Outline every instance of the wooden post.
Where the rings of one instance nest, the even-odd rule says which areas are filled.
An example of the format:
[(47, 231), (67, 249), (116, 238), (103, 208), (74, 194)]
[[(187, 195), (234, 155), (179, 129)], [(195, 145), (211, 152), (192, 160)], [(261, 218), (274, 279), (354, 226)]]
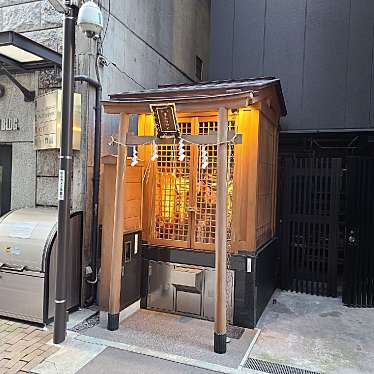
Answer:
[(214, 351), (221, 354), (226, 352), (226, 294), (227, 238), (227, 145), (228, 119), (228, 113), (226, 108), (220, 108), (219, 113), (217, 141), (217, 193), (215, 247), (215, 320), (214, 343)]
[(121, 286), (122, 259), (123, 245), (123, 233), (124, 211), (124, 194), (125, 182), (124, 184), (125, 175), (127, 148), (123, 145), (125, 144), (129, 125), (129, 118), (128, 114), (122, 114), (119, 128), (118, 141), (122, 144), (118, 144), (118, 153), (116, 177), (115, 202), (114, 205), (113, 240), (111, 262), (110, 288), (109, 293), (109, 308), (107, 329), (111, 331), (119, 329), (120, 298)]

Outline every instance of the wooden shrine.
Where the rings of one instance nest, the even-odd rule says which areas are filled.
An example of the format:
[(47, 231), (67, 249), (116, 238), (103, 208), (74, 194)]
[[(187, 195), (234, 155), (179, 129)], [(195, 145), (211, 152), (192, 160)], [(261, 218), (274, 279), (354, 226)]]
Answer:
[[(119, 303), (112, 304), (119, 293), (118, 275), (112, 273), (122, 265), (112, 263), (122, 257), (122, 235), (127, 230), (142, 230), (142, 240), (151, 246), (182, 248), (192, 251), (214, 251), (217, 231), (217, 207), (221, 202), (217, 195), (217, 185), (219, 154), (217, 150), (223, 143), (216, 140), (222, 126), (226, 127), (224, 140), (227, 153), (225, 169), (227, 198), (223, 208), (226, 212), (227, 230), (226, 251), (232, 253), (251, 253), (272, 238), (276, 233), (277, 179), (277, 168), (279, 120), (286, 111), (279, 80), (271, 78), (249, 80), (212, 82), (190, 85), (165, 86), (157, 89), (111, 95), (109, 100), (104, 102), (105, 113), (120, 115), (119, 133), (113, 135), (118, 148), (118, 156), (103, 157), (103, 187), (101, 202), (101, 222), (103, 229), (101, 285), (100, 292), (104, 310), (109, 307), (109, 313), (118, 313)], [(151, 109), (152, 104), (175, 104), (180, 137), (165, 139), (156, 137), (155, 119)], [(129, 132), (129, 117), (135, 115), (137, 119), (137, 133)], [(132, 157), (129, 150), (135, 153), (139, 161), (134, 168), (129, 165)], [(181, 150), (184, 156), (180, 159), (178, 155)], [(119, 226), (113, 222), (122, 222)]]

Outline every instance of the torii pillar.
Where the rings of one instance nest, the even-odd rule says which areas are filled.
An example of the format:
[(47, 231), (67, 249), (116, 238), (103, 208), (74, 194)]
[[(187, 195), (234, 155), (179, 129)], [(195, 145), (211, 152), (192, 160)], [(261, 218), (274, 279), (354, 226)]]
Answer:
[(222, 354), (226, 352), (226, 340), (227, 336), (226, 325), (227, 318), (226, 313), (226, 302), (227, 298), (226, 291), (227, 259), (227, 144), (228, 122), (228, 112), (226, 108), (219, 108), (217, 143), (217, 189), (216, 222), (215, 245), (215, 315), (214, 338), (214, 352)]
[(127, 152), (126, 142), (129, 125), (129, 115), (123, 113), (120, 120), (118, 142), (118, 155), (116, 177), (116, 184), (114, 210), (113, 235), (112, 247), (111, 268), (109, 298), (109, 309), (107, 326), (108, 330), (113, 331), (119, 329), (120, 302), (121, 284), (122, 259), (123, 245), (124, 202), (124, 194), (125, 182), (124, 184)]

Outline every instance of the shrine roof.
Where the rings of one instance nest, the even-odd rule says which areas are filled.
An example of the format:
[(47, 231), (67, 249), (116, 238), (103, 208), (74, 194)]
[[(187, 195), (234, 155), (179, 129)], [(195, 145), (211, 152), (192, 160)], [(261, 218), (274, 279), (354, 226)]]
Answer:
[(285, 102), (282, 91), (280, 80), (274, 77), (261, 77), (256, 78), (199, 82), (188, 84), (184, 83), (180, 84), (166, 85), (159, 86), (159, 88), (136, 91), (129, 91), (109, 95), (110, 99), (102, 102), (105, 104), (125, 104), (129, 105), (140, 104), (150, 104), (158, 102), (169, 102), (184, 103), (199, 100), (223, 100), (246, 98), (251, 99), (260, 94), (260, 91), (270, 87), (274, 87), (278, 97), (282, 117), (287, 114)]

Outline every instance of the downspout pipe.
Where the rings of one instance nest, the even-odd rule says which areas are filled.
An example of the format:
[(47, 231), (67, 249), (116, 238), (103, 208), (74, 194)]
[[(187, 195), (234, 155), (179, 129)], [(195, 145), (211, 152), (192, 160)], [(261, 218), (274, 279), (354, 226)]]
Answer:
[(84, 75), (78, 75), (74, 77), (75, 81), (81, 82), (85, 82), (89, 85), (95, 88), (96, 92), (95, 105), (95, 124), (94, 147), (93, 182), (92, 207), (91, 222), (91, 256), (92, 278), (86, 281), (92, 286), (92, 294), (86, 302), (86, 304), (90, 305), (96, 300), (96, 290), (98, 278), (97, 260), (98, 250), (99, 227), (98, 223), (99, 205), (100, 170), (101, 154), (101, 139), (102, 121), (101, 123), (102, 111), (101, 105), (102, 97), (102, 87), (100, 82)]

